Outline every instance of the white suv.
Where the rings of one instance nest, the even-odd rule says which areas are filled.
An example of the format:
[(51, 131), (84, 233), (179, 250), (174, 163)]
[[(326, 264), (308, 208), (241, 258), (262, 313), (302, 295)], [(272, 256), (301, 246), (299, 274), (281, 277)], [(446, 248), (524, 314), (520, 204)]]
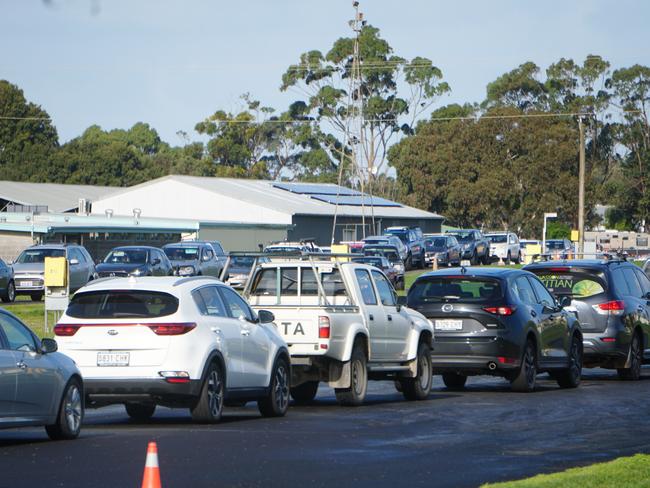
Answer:
[(288, 349), (273, 323), (273, 314), (263, 310), (255, 313), (233, 289), (213, 277), (132, 277), (99, 279), (79, 290), (54, 330), (60, 351), (74, 359), (83, 375), (87, 404), (90, 408), (123, 402), (130, 417), (143, 421), (152, 416), (157, 405), (190, 408), (194, 421), (213, 424), (220, 419), (224, 402), (241, 404), (255, 400), (263, 416), (283, 416), (288, 408), (290, 369)]

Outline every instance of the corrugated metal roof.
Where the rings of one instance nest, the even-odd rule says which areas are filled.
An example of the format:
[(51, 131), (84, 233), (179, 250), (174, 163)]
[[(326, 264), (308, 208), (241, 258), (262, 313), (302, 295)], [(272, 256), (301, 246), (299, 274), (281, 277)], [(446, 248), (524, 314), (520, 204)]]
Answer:
[[(275, 181), (176, 175), (170, 175), (121, 190), (111, 195), (111, 197), (133, 192), (137, 192), (139, 188), (148, 187), (165, 180), (171, 180), (252, 204), (266, 207), (290, 215), (333, 215), (336, 209), (338, 216), (346, 216), (359, 217), (363, 214), (367, 216), (371, 215), (371, 210), (367, 205), (364, 210), (362, 206), (341, 205), (337, 207), (333, 204), (311, 198), (311, 195), (295, 193), (274, 186)], [(443, 219), (441, 215), (400, 204), (395, 207), (374, 207), (374, 213), (375, 217)], [(301, 183), (301, 187), (307, 188), (311, 185), (318, 187), (337, 186), (332, 184), (314, 183)]]
[(0, 181), (0, 199), (24, 205), (46, 205), (50, 212), (64, 212), (78, 208), (79, 199), (84, 198), (92, 202), (121, 189), (117, 187), (96, 186), (88, 185), (78, 185), (47, 183), (18, 182), (14, 181)]

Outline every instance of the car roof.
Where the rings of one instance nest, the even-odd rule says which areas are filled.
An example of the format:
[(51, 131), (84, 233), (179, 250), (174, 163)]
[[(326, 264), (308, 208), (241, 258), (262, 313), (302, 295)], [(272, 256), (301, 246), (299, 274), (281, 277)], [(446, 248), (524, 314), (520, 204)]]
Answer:
[(64, 249), (72, 247), (81, 247), (80, 245), (74, 244), (61, 243), (59, 244), (40, 244), (31, 246), (26, 249)]
[(187, 288), (192, 289), (203, 284), (224, 284), (216, 278), (209, 276), (176, 277), (171, 276), (133, 277), (124, 278), (120, 277), (110, 278), (101, 278), (90, 282), (76, 293), (83, 292), (113, 290), (140, 290), (166, 292), (174, 294)]
[(153, 246), (143, 246), (131, 245), (129, 246), (118, 246), (111, 249), (111, 251), (116, 250), (125, 250), (123, 249), (130, 250), (158, 250), (160, 249)]
[(595, 268), (613, 265), (629, 264), (633, 266), (633, 263), (624, 260), (616, 259), (608, 260), (610, 259), (573, 259), (571, 260), (557, 260), (536, 262), (525, 266), (524, 269), (539, 269), (563, 267), (590, 267)]
[(171, 243), (167, 244), (163, 246), (163, 248), (172, 247), (198, 247), (207, 245), (207, 243), (200, 241), (185, 241), (187, 242)]
[(428, 272), (419, 276), (415, 281), (429, 277), (453, 276), (464, 277), (479, 277), (502, 278), (517, 274), (530, 274), (530, 273), (521, 269), (511, 268), (481, 267), (460, 267), (462, 268), (446, 269)]

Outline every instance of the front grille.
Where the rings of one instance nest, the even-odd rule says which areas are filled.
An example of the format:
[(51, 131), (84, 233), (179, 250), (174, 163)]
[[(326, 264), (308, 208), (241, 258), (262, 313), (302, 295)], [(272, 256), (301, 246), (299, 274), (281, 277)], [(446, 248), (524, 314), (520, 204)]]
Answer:
[(112, 271), (110, 272), (102, 272), (98, 273), (100, 277), (104, 278), (105, 277), (127, 277), (129, 273), (122, 271)]
[(37, 278), (26, 278), (24, 279), (16, 279), (16, 284), (18, 288), (24, 287), (28, 288), (35, 287), (42, 287), (43, 285), (43, 279)]

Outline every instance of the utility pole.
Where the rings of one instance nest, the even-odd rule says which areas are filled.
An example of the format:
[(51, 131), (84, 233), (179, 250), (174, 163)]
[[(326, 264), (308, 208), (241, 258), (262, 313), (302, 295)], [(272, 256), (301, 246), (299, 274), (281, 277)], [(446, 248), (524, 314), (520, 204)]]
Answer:
[(578, 116), (579, 130), (579, 138), (580, 142), (579, 153), (579, 180), (578, 225), (579, 236), (578, 249), (578, 258), (584, 258), (584, 217), (585, 195), (585, 141), (584, 126), (582, 116)]

